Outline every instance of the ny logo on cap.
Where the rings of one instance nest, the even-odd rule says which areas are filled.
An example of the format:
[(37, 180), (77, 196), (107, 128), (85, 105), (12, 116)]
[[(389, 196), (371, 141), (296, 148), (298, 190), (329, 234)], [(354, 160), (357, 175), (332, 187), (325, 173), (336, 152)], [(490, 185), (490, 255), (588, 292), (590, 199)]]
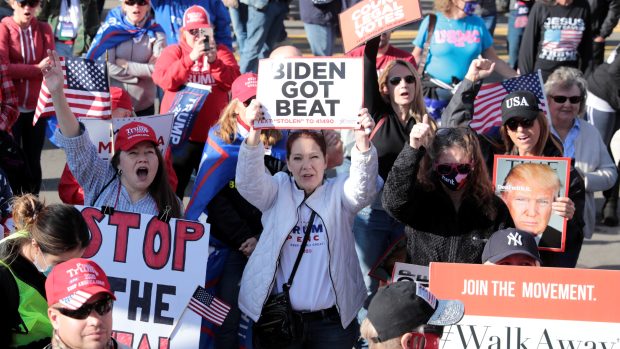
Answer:
[(506, 100), (506, 107), (509, 108), (520, 106), (529, 106), (525, 97), (521, 97), (517, 96), (515, 97), (513, 97)]
[(523, 245), (522, 240), (522, 236), (517, 232), (512, 232), (514, 233), (509, 233), (507, 237), (508, 239), (508, 245), (518, 246), (522, 246)]

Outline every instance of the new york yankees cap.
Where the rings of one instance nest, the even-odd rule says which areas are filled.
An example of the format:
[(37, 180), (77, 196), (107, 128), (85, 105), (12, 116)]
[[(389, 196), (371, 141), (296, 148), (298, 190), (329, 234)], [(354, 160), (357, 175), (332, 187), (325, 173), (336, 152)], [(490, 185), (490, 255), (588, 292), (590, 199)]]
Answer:
[(496, 263), (509, 256), (520, 254), (529, 256), (540, 262), (541, 261), (536, 241), (533, 235), (527, 232), (512, 228), (496, 231), (489, 239), (484, 248), (482, 256), (482, 263), (488, 262)]

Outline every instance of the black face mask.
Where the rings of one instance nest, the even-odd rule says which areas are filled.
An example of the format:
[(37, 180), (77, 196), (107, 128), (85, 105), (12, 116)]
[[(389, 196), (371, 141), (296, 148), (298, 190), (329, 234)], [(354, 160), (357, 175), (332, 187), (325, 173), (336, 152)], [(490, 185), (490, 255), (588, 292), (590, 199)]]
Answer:
[(445, 175), (439, 174), (436, 170), (435, 172), (439, 179), (443, 184), (445, 186), (449, 189), (453, 191), (457, 191), (463, 188), (467, 182), (469, 173), (461, 174), (455, 171), (449, 174)]

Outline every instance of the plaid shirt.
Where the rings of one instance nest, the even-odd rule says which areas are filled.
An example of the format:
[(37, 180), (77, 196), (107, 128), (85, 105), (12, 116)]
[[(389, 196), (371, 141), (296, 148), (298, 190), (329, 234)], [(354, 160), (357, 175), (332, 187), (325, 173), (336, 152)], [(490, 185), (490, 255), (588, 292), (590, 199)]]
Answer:
[(12, 81), (8, 76), (8, 66), (4, 64), (0, 64), (0, 130), (9, 132), (19, 115), (19, 111), (17, 107), (18, 103), (17, 95)]

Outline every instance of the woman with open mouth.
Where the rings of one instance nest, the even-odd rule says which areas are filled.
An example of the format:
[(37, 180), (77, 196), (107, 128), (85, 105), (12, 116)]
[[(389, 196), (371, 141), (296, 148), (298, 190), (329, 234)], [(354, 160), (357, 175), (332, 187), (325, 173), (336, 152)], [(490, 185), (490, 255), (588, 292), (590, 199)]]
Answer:
[(43, 68), (44, 78), (52, 97), (58, 120), (59, 128), (56, 132), (56, 136), (61, 146), (66, 152), (69, 168), (84, 190), (85, 204), (98, 207), (104, 206), (123, 211), (155, 215), (162, 214), (177, 218), (182, 216), (182, 205), (170, 186), (167, 177), (162, 156), (158, 148), (158, 137), (149, 125), (138, 122), (128, 123), (119, 129), (114, 142), (114, 155), (109, 163), (98, 157), (95, 145), (90, 141), (88, 133), (75, 117), (68, 105), (63, 89), (63, 75), (57, 53), (49, 50), (49, 64)]
[[(489, 176), (492, 176), (493, 154), (506, 154), (524, 156), (563, 157), (565, 149), (560, 138), (552, 133), (552, 128), (544, 112), (539, 109), (539, 99), (530, 91), (516, 91), (507, 95), (502, 102), (502, 123), (499, 138), (495, 138), (491, 136), (479, 136), (482, 150), (489, 168)], [(570, 173), (569, 193), (567, 197), (558, 197), (552, 204), (554, 212), (567, 219), (567, 228), (566, 247), (564, 252), (540, 251), (542, 265), (550, 267), (575, 267), (580, 252), (584, 234), (585, 181), (582, 174), (572, 167)], [(494, 66), (490, 61), (482, 59), (476, 59), (471, 64), (468, 72), (442, 116), (442, 124), (446, 126), (460, 127), (468, 127), (474, 115), (474, 101), (481, 85), (481, 81), (493, 72)], [(550, 106), (552, 121), (554, 116), (553, 107), (554, 101), (550, 101)], [(538, 246), (545, 246), (543, 242)]]

